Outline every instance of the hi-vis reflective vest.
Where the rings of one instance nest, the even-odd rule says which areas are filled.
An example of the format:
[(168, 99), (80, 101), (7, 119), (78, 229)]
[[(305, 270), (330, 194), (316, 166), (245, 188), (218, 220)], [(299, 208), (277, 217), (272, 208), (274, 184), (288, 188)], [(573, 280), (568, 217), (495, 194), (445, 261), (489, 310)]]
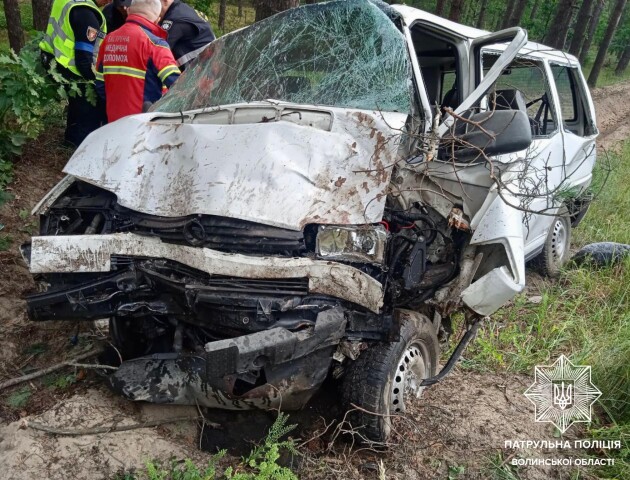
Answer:
[[(89, 7), (96, 11), (101, 20), (101, 31), (106, 33), (106, 23), (105, 18), (100, 10), (92, 0), (55, 0), (53, 4), (45, 36), (39, 45), (40, 49), (54, 55), (56, 61), (76, 75), (81, 75), (75, 65), (75, 36), (70, 24), (70, 15), (71, 9), (78, 6)], [(95, 50), (97, 51), (101, 38), (96, 38)]]

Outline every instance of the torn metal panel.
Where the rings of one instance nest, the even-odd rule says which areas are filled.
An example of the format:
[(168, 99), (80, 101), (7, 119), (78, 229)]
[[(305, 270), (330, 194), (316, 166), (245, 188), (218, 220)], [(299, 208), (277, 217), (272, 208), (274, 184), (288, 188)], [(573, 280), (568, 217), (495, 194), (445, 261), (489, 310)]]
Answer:
[[(288, 117), (317, 109), (286, 105), (279, 108), (279, 120), (246, 124), (217, 124), (171, 123), (163, 116), (154, 121), (155, 114), (131, 116), (105, 126), (92, 134), (75, 153), (65, 167), (64, 172), (115, 193), (120, 205), (139, 212), (166, 217), (178, 217), (193, 214), (206, 214), (252, 221), (300, 231), (306, 224), (361, 224), (379, 222), (382, 217), (392, 164), (396, 162), (400, 133), (407, 116), (403, 114), (371, 112), (330, 108), (321, 110), (332, 117), (331, 131), (297, 124), (282, 117), (283, 108), (290, 109)], [(235, 106), (232, 110), (255, 112), (260, 106), (250, 105)], [(189, 112), (193, 122), (196, 114)], [(180, 116), (171, 114), (173, 121)]]
[(277, 328), (240, 337), (208, 343), (203, 354), (166, 354), (138, 358), (125, 362), (108, 380), (113, 389), (132, 400), (162, 403), (194, 404), (231, 410), (270, 408), (299, 409), (307, 402), (326, 377), (332, 358), (333, 350), (344, 334), (346, 321), (343, 310), (338, 307), (320, 313), (313, 328), (305, 331), (291, 332), (282, 328)]
[(260, 257), (221, 253), (210, 249), (164, 243), (160, 239), (132, 234), (112, 234), (108, 235), (46, 236), (32, 238), (31, 273), (111, 272), (111, 255), (164, 258), (175, 261), (210, 274), (250, 278), (309, 278), (309, 292), (322, 294), (344, 299), (361, 305), (377, 313), (382, 305), (383, 295), (381, 284), (367, 274), (353, 267), (340, 263), (299, 258)]

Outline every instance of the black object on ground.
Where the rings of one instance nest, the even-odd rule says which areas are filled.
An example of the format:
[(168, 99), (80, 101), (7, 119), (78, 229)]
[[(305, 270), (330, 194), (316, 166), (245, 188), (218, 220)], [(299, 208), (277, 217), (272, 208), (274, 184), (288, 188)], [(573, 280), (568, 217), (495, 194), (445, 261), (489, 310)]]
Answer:
[(630, 254), (630, 245), (611, 242), (599, 242), (586, 245), (573, 256), (573, 261), (579, 265), (587, 263), (592, 263), (598, 265), (603, 266), (620, 262), (627, 256)]

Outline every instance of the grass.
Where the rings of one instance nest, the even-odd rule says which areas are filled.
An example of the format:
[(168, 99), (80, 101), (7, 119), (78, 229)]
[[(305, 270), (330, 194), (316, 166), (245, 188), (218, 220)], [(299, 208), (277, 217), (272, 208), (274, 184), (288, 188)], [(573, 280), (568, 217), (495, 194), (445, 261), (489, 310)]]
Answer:
[[(607, 467), (600, 472), (606, 478), (630, 478), (630, 257), (620, 264), (603, 268), (568, 266), (557, 282), (548, 281), (541, 287), (541, 303), (531, 303), (526, 296), (520, 296), (492, 317), (468, 352), (467, 367), (517, 372), (532, 374), (534, 365), (544, 364), (554, 360), (561, 354), (567, 355), (574, 363), (592, 365), (592, 381), (603, 393), (597, 404), (600, 413), (599, 424), (587, 434), (594, 438), (626, 440), (622, 452), (611, 452), (618, 457), (614, 467)], [(594, 201), (583, 223), (575, 230), (574, 243), (578, 245), (600, 241), (630, 242), (630, 141), (615, 160), (615, 168), (601, 194)]]

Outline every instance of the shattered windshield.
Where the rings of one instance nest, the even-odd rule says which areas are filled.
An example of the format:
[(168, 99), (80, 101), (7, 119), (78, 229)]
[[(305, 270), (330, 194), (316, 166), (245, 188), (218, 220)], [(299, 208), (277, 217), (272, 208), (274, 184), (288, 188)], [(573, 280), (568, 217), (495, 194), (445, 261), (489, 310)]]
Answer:
[(175, 112), (213, 106), (270, 99), (303, 104), (323, 105), (372, 110), (410, 112), (412, 74), (404, 37), (391, 20), (392, 10), (384, 3), (365, 0), (347, 0), (318, 4), (292, 9), (220, 38), (209, 45), (189, 67), (166, 95), (153, 106), (152, 111)]

